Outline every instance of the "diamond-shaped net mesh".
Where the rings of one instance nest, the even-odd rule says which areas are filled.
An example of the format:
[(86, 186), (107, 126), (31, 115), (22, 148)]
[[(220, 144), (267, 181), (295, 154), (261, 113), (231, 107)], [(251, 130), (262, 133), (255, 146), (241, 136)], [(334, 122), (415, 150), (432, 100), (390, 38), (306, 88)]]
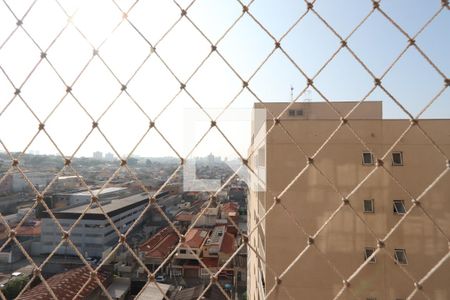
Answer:
[[(3, 147), (0, 186), (21, 182), (23, 198), (29, 198), (19, 218), (12, 222), (6, 207), (0, 214), (3, 232), (0, 251), (22, 256), (32, 268), (28, 280), (17, 290), (17, 297), (27, 299), (41, 293), (53, 299), (82, 298), (97, 288), (99, 297), (116, 298), (116, 291), (110, 288), (118, 275), (143, 283), (140, 289), (131, 284), (134, 295), (145, 297), (151, 288), (165, 299), (171, 299), (161, 277), (176, 287), (201, 285), (201, 289), (191, 291), (196, 299), (244, 298), (246, 277), (248, 299), (371, 299), (374, 289), (381, 298), (448, 299), (449, 238), (448, 205), (426, 203), (428, 195), (438, 188), (441, 202), (448, 197), (449, 146), (447, 122), (438, 130), (422, 117), (443, 116), (448, 108), (448, 57), (450, 30), (448, 1), (425, 1), (418, 3), (383, 1), (248, 1), (132, 1), (110, 0), (87, 2), (54, 0), (2, 1), (0, 5), (0, 142)], [(295, 154), (279, 153), (274, 157), (267, 153), (267, 170), (288, 171), (281, 184), (271, 184), (271, 179), (281, 175), (268, 173), (267, 191), (250, 193), (248, 229), (241, 227), (238, 220), (226, 214), (224, 227), (212, 231), (204, 225), (217, 210), (219, 200), (244, 168), (262, 182), (252, 162), (258, 154), (258, 146), (242, 150), (238, 141), (244, 133), (226, 126), (223, 116), (237, 108), (253, 106), (267, 110), (267, 128), (263, 135), (269, 141), (281, 136)], [(179, 198), (167, 200), (158, 197), (180, 182), (184, 165), (203, 146), (212, 148), (217, 139), (240, 160), (240, 168), (225, 173), (214, 193), (192, 193), (198, 200), (191, 202), (193, 214), (173, 214), (166, 208), (178, 204)], [(381, 148), (366, 134), (365, 121), (352, 118), (369, 99), (379, 98), (392, 116), (404, 119)], [(360, 190), (371, 186), (398, 191), (402, 198), (393, 204), (398, 217), (383, 228), (360, 212)], [(297, 128), (286, 115), (299, 114), (296, 104), (307, 102), (312, 92), (333, 117), (326, 121), (303, 121), (313, 140), (316, 128), (323, 128), (314, 144), (297, 138)], [(416, 161), (428, 160), (428, 175), (396, 173), (390, 166), (392, 152), (411, 139), (430, 149), (414, 155)], [(351, 168), (335, 173), (323, 162), (328, 158), (338, 160), (348, 150), (338, 142), (349, 139), (367, 154), (368, 164), (362, 173)], [(89, 200), (87, 205), (69, 208), (75, 217), (69, 222), (49, 194), (71, 190), (60, 185), (61, 177), (70, 178)], [(119, 183), (126, 183), (138, 196), (128, 195), (122, 200), (133, 204), (131, 222), (121, 224), (110, 210), (114, 203), (101, 197)], [(183, 149), (181, 141), (186, 132), (179, 120), (183, 117), (182, 105), (199, 110), (206, 128), (198, 137), (188, 137), (189, 149)], [(42, 231), (52, 228), (57, 244), (41, 238), (39, 246), (51, 249), (44, 255), (33, 255), (33, 243), (23, 238), (39, 210)], [(321, 221), (311, 226), (308, 214), (302, 214), (302, 199), (325, 197), (300, 189), (311, 177), (331, 200), (311, 209)], [(96, 247), (80, 237), (97, 237), (96, 220), (102, 220), (101, 230), (116, 238), (96, 264), (84, 249)], [(160, 165), (149, 160), (140, 168), (135, 154), (157, 152), (156, 147), (166, 156), (177, 157)], [(209, 257), (202, 248), (214, 244), (214, 233), (230, 246)], [(361, 249), (361, 257), (345, 265), (346, 246), (353, 243)], [(376, 286), (379, 278), (398, 282), (400, 295)], [(110, 156), (97, 164), (82, 157), (100, 148)], [(347, 226), (346, 221), (355, 222), (355, 231), (366, 232), (362, 244), (356, 241), (357, 234), (336, 230)], [(334, 100), (341, 98), (357, 100), (343, 113)], [(384, 257), (384, 275), (370, 273), (371, 263), (378, 263)], [(389, 242), (400, 235), (417, 248), (408, 248)], [(291, 99), (275, 107), (271, 100), (282, 101), (291, 83)], [(81, 268), (63, 281), (60, 274), (76, 266)], [(371, 210), (381, 202), (369, 198), (363, 209)], [(421, 268), (409, 268), (407, 258), (417, 260)], [(39, 156), (32, 152), (41, 148), (54, 155)], [(386, 214), (392, 214), (392, 199), (386, 199)], [(404, 176), (417, 177), (415, 184), (405, 184)], [(408, 230), (424, 231), (421, 241)], [(2, 260), (1, 273), (11, 271)], [(347, 186), (343, 177), (357, 177)], [(4, 194), (5, 205), (16, 200)], [(165, 179), (157, 184), (148, 184), (156, 177)], [(419, 219), (428, 225), (421, 227), (412, 221)], [(57, 284), (62, 282), (67, 286), (63, 294)], [(429, 281), (442, 282), (443, 286), (427, 285)], [(1, 290), (2, 299), (10, 298), (5, 289)], [(295, 286), (306, 287), (300, 295)], [(320, 286), (333, 293), (320, 293)], [(276, 228), (284, 233), (276, 237)], [(302, 268), (313, 273), (304, 275)]]

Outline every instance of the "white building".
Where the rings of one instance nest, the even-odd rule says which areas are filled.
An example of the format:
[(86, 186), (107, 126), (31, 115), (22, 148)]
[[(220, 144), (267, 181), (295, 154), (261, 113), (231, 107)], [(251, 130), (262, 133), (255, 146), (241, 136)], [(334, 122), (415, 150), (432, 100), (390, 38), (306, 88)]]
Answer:
[(12, 192), (20, 192), (31, 189), (29, 181), (38, 189), (43, 189), (52, 181), (56, 174), (37, 172), (29, 172), (25, 171), (24, 173), (28, 180), (24, 179), (21, 173), (12, 173)]
[(105, 158), (106, 161), (111, 161), (115, 160), (115, 157), (113, 153), (107, 152), (109, 153), (106, 153), (104, 158)]
[(85, 191), (70, 193), (59, 193), (54, 195), (55, 206), (59, 207), (70, 206), (85, 204), (89, 203), (93, 194), (101, 200), (108, 198), (114, 197), (118, 196), (127, 189), (123, 187), (107, 187), (103, 189), (97, 189), (91, 190), (92, 194), (90, 192), (89, 191)]
[(103, 158), (103, 153), (99, 151), (97, 151), (93, 153), (93, 158), (98, 160), (102, 160)]
[[(119, 237), (100, 209), (98, 207), (89, 209), (78, 224), (71, 233), (70, 238), (83, 255), (101, 257), (107, 249), (117, 244)], [(137, 218), (149, 202), (147, 194), (143, 193), (122, 198), (109, 200), (101, 203), (103, 209), (112, 220), (121, 233), (124, 233)], [(60, 241), (62, 235), (49, 215), (45, 213), (42, 219), (41, 238), (41, 254), (50, 254)], [(58, 211), (53, 212), (56, 217), (66, 231), (80, 216), (86, 208), (87, 204), (78, 206)], [(58, 249), (56, 253), (66, 255), (76, 255), (70, 246), (65, 244)]]

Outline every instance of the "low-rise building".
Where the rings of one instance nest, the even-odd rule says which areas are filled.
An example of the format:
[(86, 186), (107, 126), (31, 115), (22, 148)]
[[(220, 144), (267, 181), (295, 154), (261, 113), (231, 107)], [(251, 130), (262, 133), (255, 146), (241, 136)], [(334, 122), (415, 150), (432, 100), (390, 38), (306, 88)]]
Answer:
[(175, 254), (173, 263), (172, 268), (172, 275), (176, 276), (191, 277), (199, 278), (200, 274), (200, 267), (198, 259), (201, 255), (204, 244), (209, 235), (209, 231), (201, 228), (193, 228), (186, 233), (185, 240), (180, 246)]
[[(83, 255), (90, 256), (101, 257), (105, 251), (116, 244), (118, 240), (117, 232), (114, 230), (104, 214), (103, 211), (110, 217), (120, 232), (124, 233), (137, 218), (149, 202), (147, 193), (143, 193), (121, 198), (109, 200), (101, 203), (102, 210), (98, 207), (90, 208), (70, 234), (70, 238)], [(47, 212), (43, 212), (41, 238), (41, 254), (50, 254), (59, 243), (62, 234)], [(82, 214), (85, 210), (88, 204), (78, 206), (61, 210), (56, 210), (52, 212), (65, 230), (69, 229)], [(71, 255), (75, 255), (74, 250), (67, 244), (65, 244), (57, 250), (56, 254)]]
[(226, 231), (226, 226), (217, 226), (212, 230), (211, 234), (204, 244), (202, 251), (203, 257), (217, 257), (218, 255), (223, 241), (224, 235)]
[(198, 220), (196, 224), (196, 226), (203, 227), (201, 226), (212, 227), (216, 225), (216, 221), (220, 216), (220, 212), (219, 207), (212, 207), (210, 208), (206, 208), (203, 213), (200, 210)]
[[(177, 276), (181, 276), (189, 278), (198, 278), (209, 279), (211, 272), (217, 272), (229, 259), (236, 249), (236, 239), (234, 235), (228, 232), (228, 227), (225, 225), (219, 225), (210, 230), (199, 228), (194, 228), (187, 232), (185, 243), (180, 246), (174, 258), (172, 265), (172, 275)], [(233, 268), (233, 262), (230, 262), (219, 275), (232, 277), (234, 273)]]
[(187, 232), (185, 239), (185, 243), (180, 246), (176, 254), (176, 259), (196, 259), (195, 255), (200, 257), (202, 250), (202, 248), (208, 236), (209, 231), (204, 229), (198, 228), (193, 228)]

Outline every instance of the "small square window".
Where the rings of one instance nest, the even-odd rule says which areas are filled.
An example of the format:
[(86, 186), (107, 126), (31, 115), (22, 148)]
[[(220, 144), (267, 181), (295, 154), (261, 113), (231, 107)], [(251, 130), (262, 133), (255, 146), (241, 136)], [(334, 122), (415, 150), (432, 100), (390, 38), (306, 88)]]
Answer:
[(362, 163), (365, 165), (373, 165), (373, 154), (369, 152), (363, 152), (362, 157)]
[(372, 199), (368, 199), (364, 200), (364, 213), (374, 213), (374, 200)]
[(401, 264), (407, 264), (407, 258), (405, 249), (395, 249), (394, 251), (394, 255), (396, 263)]
[(299, 109), (301, 110), (296, 110), (296, 115), (299, 116), (303, 116), (303, 110)]
[(402, 152), (393, 152), (392, 155), (392, 165), (395, 166), (402, 166), (403, 164), (403, 159)]
[(291, 117), (295, 116), (296, 115), (296, 111), (293, 109), (289, 109), (288, 111), (288, 115)]
[[(366, 247), (365, 249), (364, 256), (364, 260), (366, 260), (375, 252), (375, 248), (370, 247)], [(369, 263), (374, 263), (376, 262), (375, 255), (374, 257), (370, 259)]]
[(405, 208), (404, 201), (402, 200), (394, 200), (393, 203), (393, 212), (396, 214), (405, 214), (406, 210)]

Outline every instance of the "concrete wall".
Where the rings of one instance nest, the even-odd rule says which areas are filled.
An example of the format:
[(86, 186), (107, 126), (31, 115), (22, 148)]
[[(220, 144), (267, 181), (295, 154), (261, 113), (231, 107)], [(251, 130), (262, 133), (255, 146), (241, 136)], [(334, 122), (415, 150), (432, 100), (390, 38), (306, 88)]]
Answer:
[[(103, 256), (103, 252), (118, 241), (118, 235), (107, 220), (96, 220), (82, 219), (77, 225), (71, 233), (70, 238), (72, 242), (76, 245), (83, 255), (101, 257)], [(42, 254), (47, 254), (52, 252), (61, 239), (61, 234), (51, 218), (42, 218), (42, 231), (41, 235), (42, 249)], [(113, 217), (112, 220), (120, 232), (124, 233), (138, 217), (145, 205), (141, 205), (121, 213)], [(75, 255), (75, 251), (69, 245), (65, 246), (63, 244), (57, 251), (58, 254)], [(57, 219), (66, 230), (75, 222), (75, 219), (65, 219), (61, 218)]]

